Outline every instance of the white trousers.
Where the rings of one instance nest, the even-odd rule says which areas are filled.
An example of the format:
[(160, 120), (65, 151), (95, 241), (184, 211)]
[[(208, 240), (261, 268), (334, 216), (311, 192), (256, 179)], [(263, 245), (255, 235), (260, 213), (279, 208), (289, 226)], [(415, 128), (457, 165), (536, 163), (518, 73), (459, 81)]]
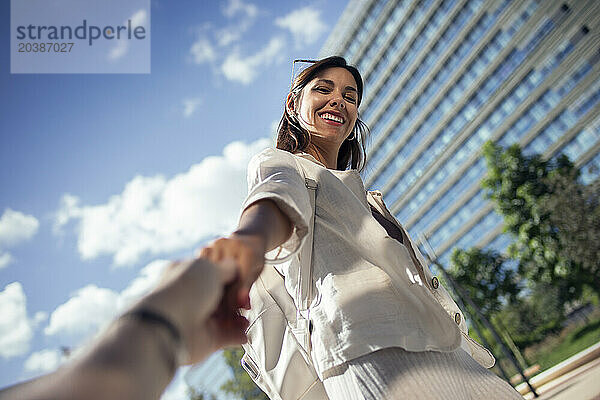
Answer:
[(438, 399), (451, 400), (483, 399), (487, 400), (522, 399), (521, 395), (506, 382), (476, 362), (473, 358), (460, 348), (453, 352), (447, 353), (429, 351), (419, 352), (410, 352), (397, 347), (383, 349), (357, 358), (328, 371), (328, 376), (323, 382), (330, 400)]

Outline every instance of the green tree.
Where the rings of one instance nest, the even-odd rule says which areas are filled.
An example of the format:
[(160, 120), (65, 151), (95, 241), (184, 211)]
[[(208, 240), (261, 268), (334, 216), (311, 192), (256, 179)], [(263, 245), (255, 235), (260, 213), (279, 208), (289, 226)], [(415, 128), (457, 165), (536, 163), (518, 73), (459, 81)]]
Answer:
[(468, 250), (455, 249), (451, 257), (451, 267), (449, 272), (457, 283), (463, 288), (488, 319), (495, 313), (499, 311), (507, 301), (515, 301), (520, 289), (519, 280), (515, 270), (508, 268), (505, 258), (497, 252), (484, 250), (476, 248), (472, 248)]
[(557, 228), (559, 241), (563, 244), (562, 250), (564, 257), (570, 260), (580, 268), (581, 273), (579, 277), (583, 282), (599, 291), (600, 287), (600, 240), (600, 179), (588, 186), (583, 185), (576, 180), (580, 171), (573, 169), (571, 175), (559, 174), (546, 180), (551, 194), (545, 197), (540, 207), (543, 213), (549, 215), (549, 223)]
[[(487, 197), (494, 201), (497, 210), (504, 218), (505, 228), (516, 240), (509, 248), (509, 255), (519, 261), (519, 273), (533, 282), (548, 284), (556, 288), (560, 305), (580, 298), (586, 285), (591, 285), (595, 291), (599, 290), (600, 277), (597, 265), (598, 258), (592, 259), (588, 264), (573, 256), (574, 252), (588, 258), (590, 251), (578, 249), (585, 241), (573, 241), (573, 232), (589, 228), (571, 223), (567, 226), (562, 221), (560, 214), (565, 212), (564, 207), (566, 197), (574, 195), (568, 191), (576, 188), (583, 193), (588, 191), (577, 180), (579, 172), (566, 156), (561, 156), (554, 160), (544, 160), (540, 155), (524, 156), (517, 144), (505, 149), (489, 141), (484, 148), (488, 171), (486, 178), (482, 181)], [(580, 214), (592, 211), (598, 212), (598, 205), (588, 199), (586, 201), (589, 207), (582, 210), (572, 206), (567, 207), (572, 211)], [(598, 241), (592, 245), (597, 255)]]
[(241, 366), (240, 361), (245, 351), (241, 347), (225, 349), (223, 353), (226, 362), (233, 372), (234, 378), (226, 382), (221, 386), (221, 390), (239, 397), (246, 400), (268, 400), (268, 398), (254, 383), (246, 372)]
[(562, 327), (561, 323), (564, 321), (563, 305), (560, 300), (558, 294), (558, 288), (545, 283), (540, 282), (538, 283), (532, 283), (530, 288), (524, 291), (517, 301), (512, 302), (494, 315), (493, 321), (500, 320), (502, 324), (509, 332), (511, 337), (519, 348), (525, 348), (544, 339), (549, 334), (558, 332)]
[(217, 400), (217, 397), (213, 394), (209, 394), (197, 391), (196, 389), (190, 386), (188, 386), (187, 391), (188, 396), (188, 400)]

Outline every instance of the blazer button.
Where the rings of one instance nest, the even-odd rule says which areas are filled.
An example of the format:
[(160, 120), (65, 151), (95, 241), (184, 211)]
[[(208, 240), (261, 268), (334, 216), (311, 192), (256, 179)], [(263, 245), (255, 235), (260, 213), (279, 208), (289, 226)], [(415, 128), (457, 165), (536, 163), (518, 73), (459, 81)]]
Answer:
[(439, 281), (437, 277), (434, 276), (431, 281), (432, 286), (434, 289), (438, 289), (439, 285)]
[(456, 324), (460, 324), (461, 322), (461, 314), (457, 312), (458, 313), (455, 313), (454, 319), (456, 323)]

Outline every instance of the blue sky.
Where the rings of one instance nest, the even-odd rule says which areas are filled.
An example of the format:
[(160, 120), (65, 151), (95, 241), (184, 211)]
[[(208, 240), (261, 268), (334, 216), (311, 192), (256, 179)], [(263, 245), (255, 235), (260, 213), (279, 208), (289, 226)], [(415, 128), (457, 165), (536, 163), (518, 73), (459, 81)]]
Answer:
[[(250, 156), (271, 143), (275, 123), (279, 120), (290, 80), (292, 58), (315, 57), (343, 10), (347, 2), (322, 0), (289, 2), (232, 0), (214, 1), (151, 1), (151, 74), (10, 74), (10, 12), (8, 0), (0, 6), (2, 18), (0, 88), (1, 97), (0, 194), (0, 387), (55, 369), (61, 363), (60, 346), (80, 347), (126, 305), (150, 287), (168, 259), (188, 256), (207, 240), (234, 228), (245, 191), (245, 167)], [(177, 383), (170, 388), (169, 398), (178, 398), (182, 385)]]

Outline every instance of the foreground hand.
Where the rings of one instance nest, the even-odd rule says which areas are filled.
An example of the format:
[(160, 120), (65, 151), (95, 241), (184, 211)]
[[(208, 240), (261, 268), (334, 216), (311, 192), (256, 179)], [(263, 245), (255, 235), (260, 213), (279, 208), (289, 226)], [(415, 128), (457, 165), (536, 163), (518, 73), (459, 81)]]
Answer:
[(216, 264), (202, 258), (192, 260), (172, 263), (166, 270), (156, 289), (152, 292), (137, 305), (153, 309), (168, 317), (180, 329), (189, 357), (185, 364), (199, 362), (218, 349), (230, 345), (238, 345), (246, 341), (245, 330), (248, 326), (248, 321), (238, 313), (237, 309), (226, 305), (225, 295), (230, 290), (224, 290), (238, 280), (238, 270), (231, 260), (221, 262)]
[(200, 250), (199, 255), (215, 263), (222, 263), (228, 260), (232, 261), (235, 265), (237, 269), (237, 277), (226, 289), (224, 308), (235, 309), (240, 308), (249, 309), (250, 305), (249, 292), (252, 285), (260, 274), (264, 266), (264, 256), (266, 248), (265, 242), (260, 236), (247, 234), (233, 233), (228, 237), (220, 238)]

